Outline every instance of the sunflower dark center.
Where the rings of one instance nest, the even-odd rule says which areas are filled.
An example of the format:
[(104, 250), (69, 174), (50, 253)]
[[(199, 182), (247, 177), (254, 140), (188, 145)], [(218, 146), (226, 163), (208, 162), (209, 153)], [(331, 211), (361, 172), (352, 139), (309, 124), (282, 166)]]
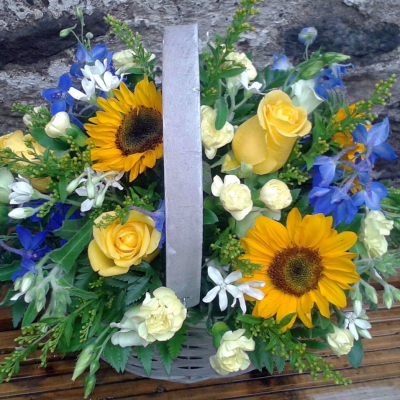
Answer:
[(163, 131), (162, 115), (156, 110), (142, 106), (138, 106), (130, 111), (123, 119), (116, 135), (116, 142), (117, 146), (125, 156), (132, 154), (139, 153), (155, 149), (157, 145), (162, 143)]
[(303, 247), (292, 247), (279, 252), (275, 256), (269, 268), (268, 273), (271, 280), (275, 288), (285, 293), (299, 297), (312, 290), (317, 288), (318, 282), (321, 278), (323, 268), (321, 264), (322, 259), (318, 251)]

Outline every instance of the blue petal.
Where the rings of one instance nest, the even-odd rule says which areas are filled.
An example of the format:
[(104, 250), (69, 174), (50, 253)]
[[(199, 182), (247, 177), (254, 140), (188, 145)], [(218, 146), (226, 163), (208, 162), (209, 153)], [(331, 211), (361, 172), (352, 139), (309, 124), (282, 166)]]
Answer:
[(51, 108), (51, 112), (53, 116), (59, 112), (66, 111), (66, 101), (64, 100), (58, 100), (54, 102)]
[(369, 193), (366, 192), (364, 197), (366, 206), (370, 209), (373, 210), (379, 210), (381, 209), (380, 204), (380, 198), (378, 194), (376, 192), (372, 191)]
[(368, 132), (365, 126), (361, 124), (358, 124), (355, 130), (351, 133), (354, 141), (362, 144), (367, 145), (367, 138)]
[(76, 54), (75, 53), (76, 58), (80, 64), (84, 64), (87, 59), (88, 54), (85, 48), (82, 43), (78, 43), (78, 48)]
[(273, 64), (271, 70), (278, 70), (285, 71), (290, 68), (294, 67), (293, 66), (289, 61), (287, 58), (287, 56), (283, 54), (273, 54)]
[(321, 86), (316, 85), (314, 88), (315, 93), (319, 96), (326, 100), (328, 100), (328, 94), (326, 90)]
[(49, 102), (53, 103), (56, 99), (56, 98), (52, 96), (60, 93), (60, 90), (57, 88), (50, 88), (43, 91), (42, 91), (41, 95)]
[(35, 259), (39, 259), (43, 257), (44, 255), (53, 250), (48, 246), (46, 244), (43, 248), (35, 250), (33, 253), (33, 255)]
[(375, 146), (379, 145), (387, 140), (389, 134), (390, 126), (388, 118), (385, 118), (382, 122), (374, 125), (369, 129), (367, 136), (367, 141), (370, 146)]
[(81, 69), (84, 65), (79, 63), (75, 63), (71, 66), (70, 71), (70, 75), (76, 78), (79, 78), (83, 76)]
[(373, 153), (374, 153), (378, 156), (384, 159), (391, 160), (393, 160), (397, 158), (395, 151), (391, 145), (385, 142), (375, 147), (374, 146)]
[(365, 200), (364, 196), (365, 194), (365, 192), (363, 191), (359, 191), (361, 192), (358, 192), (354, 195), (352, 197), (353, 204), (357, 207), (359, 207), (364, 204)]
[(70, 88), (72, 85), (72, 81), (68, 73), (64, 73), (64, 74), (60, 76), (58, 83), (58, 88), (63, 92), (67, 92)]
[(15, 228), (16, 231), (20, 241), (25, 250), (32, 250), (32, 234), (30, 230), (23, 227), (19, 225), (18, 224)]
[(93, 62), (99, 59), (103, 59), (106, 56), (107, 52), (107, 47), (106, 45), (98, 44), (90, 51), (90, 59), (86, 59), (86, 61)]
[(33, 236), (33, 241), (32, 239), (31, 248), (28, 250), (34, 250), (38, 248), (36, 247), (39, 247), (45, 239), (48, 232), (47, 231), (43, 231)]
[(78, 126), (79, 128), (83, 130), (84, 128), (84, 126), (82, 122), (72, 114), (70, 112), (69, 115), (71, 122)]
[(68, 92), (65, 97), (66, 104), (70, 106), (72, 106), (74, 104), (75, 100)]
[(388, 192), (386, 186), (379, 182), (372, 182), (371, 185), (371, 190), (376, 193), (379, 197), (379, 198), (383, 198), (387, 196)]

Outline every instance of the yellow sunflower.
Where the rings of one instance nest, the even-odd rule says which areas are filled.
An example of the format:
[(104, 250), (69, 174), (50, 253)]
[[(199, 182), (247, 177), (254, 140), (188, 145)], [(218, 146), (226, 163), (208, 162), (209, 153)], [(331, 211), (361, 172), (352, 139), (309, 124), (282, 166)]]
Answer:
[(91, 158), (94, 162), (93, 169), (103, 171), (121, 171), (130, 172), (128, 180), (133, 181), (137, 176), (148, 168), (153, 168), (157, 160), (163, 156), (163, 137), (162, 104), (161, 92), (156, 90), (155, 85), (146, 78), (136, 85), (134, 94), (122, 82), (119, 89), (113, 89), (114, 98), (103, 99), (99, 97), (98, 104), (104, 111), (96, 112), (96, 117), (91, 118), (85, 127), (89, 136), (88, 143), (93, 142), (96, 147), (91, 150)]
[(292, 313), (296, 314), (286, 327), (291, 327), (298, 316), (307, 327), (312, 327), (311, 310), (315, 303), (324, 317), (330, 318), (329, 302), (341, 308), (346, 306), (346, 298), (343, 290), (352, 288), (348, 284), (359, 281), (359, 276), (352, 260), (357, 254), (347, 252), (355, 243), (358, 237), (352, 232), (345, 232), (339, 233), (332, 228), (332, 217), (326, 217), (322, 214), (306, 215), (303, 220), (299, 210), (295, 208), (289, 213), (286, 228), (280, 223), (266, 217), (258, 217), (253, 228), (248, 230), (246, 238), (240, 239), (246, 254), (241, 258), (248, 259), (253, 263), (264, 265), (260, 271), (255, 271), (254, 276), (245, 276), (243, 281), (254, 280), (267, 282), (262, 290), (266, 296), (261, 300), (257, 301), (252, 315), (269, 318), (275, 315), (278, 321)]

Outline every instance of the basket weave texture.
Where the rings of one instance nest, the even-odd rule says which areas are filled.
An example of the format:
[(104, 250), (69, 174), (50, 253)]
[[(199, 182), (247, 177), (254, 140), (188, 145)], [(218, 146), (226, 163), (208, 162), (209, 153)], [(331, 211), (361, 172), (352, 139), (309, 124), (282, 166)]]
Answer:
[[(154, 356), (150, 378), (161, 380), (165, 380), (182, 383), (193, 383), (211, 379), (225, 378), (218, 374), (211, 366), (209, 360), (211, 356), (216, 354), (216, 350), (212, 342), (212, 338), (206, 330), (205, 326), (197, 325), (189, 328), (186, 334), (186, 340), (178, 357), (173, 362), (170, 375), (168, 376), (157, 351)], [(129, 359), (125, 370), (139, 376), (148, 377), (144, 371), (140, 360), (136, 355), (132, 354)], [(229, 374), (229, 377), (240, 375), (255, 368), (251, 366), (248, 369)]]

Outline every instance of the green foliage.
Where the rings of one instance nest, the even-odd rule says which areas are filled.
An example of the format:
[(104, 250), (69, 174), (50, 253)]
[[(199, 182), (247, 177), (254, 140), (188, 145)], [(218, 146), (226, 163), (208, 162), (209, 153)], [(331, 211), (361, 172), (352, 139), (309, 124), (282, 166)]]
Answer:
[(180, 352), (182, 348), (184, 342), (186, 338), (185, 334), (188, 328), (187, 325), (184, 324), (179, 331), (177, 331), (171, 339), (167, 341), (168, 348), (169, 354), (172, 359), (176, 359)]
[(24, 300), (23, 296), (16, 301), (15, 301), (13, 305), (12, 306), (12, 320), (14, 329), (17, 328), (17, 327), (22, 320), (23, 317), (28, 306), (28, 305)]
[(124, 372), (129, 356), (132, 351), (132, 347), (126, 347), (124, 348), (118, 345), (113, 345), (110, 340), (105, 346), (103, 354), (106, 359), (114, 369), (118, 372)]
[(52, 260), (58, 264), (58, 266), (68, 273), (73, 266), (77, 258), (87, 245), (92, 237), (92, 231), (93, 221), (89, 220), (86, 223), (64, 246), (58, 249), (52, 251), (49, 255)]
[(30, 121), (30, 125), (26, 129), (28, 133), (32, 131), (37, 128), (44, 128), (51, 119), (52, 117), (50, 110), (43, 106), (37, 108), (33, 106), (25, 105), (18, 103), (12, 105), (11, 112), (17, 112), (21, 114), (27, 114)]
[(14, 272), (18, 271), (21, 267), (21, 262), (20, 260), (16, 260), (11, 263), (12, 264), (1, 265), (0, 268), (0, 282), (3, 281), (10, 281), (12, 276)]
[(148, 376), (150, 376), (151, 372), (152, 364), (152, 360), (154, 353), (154, 347), (151, 343), (147, 347), (138, 346), (134, 348), (142, 364), (143, 368)]
[(282, 330), (282, 327), (290, 321), (293, 315), (289, 315), (278, 323), (273, 317), (266, 320), (250, 318), (243, 316), (237, 317), (237, 322), (245, 328), (249, 334), (252, 334), (255, 341), (255, 350), (249, 356), (256, 367), (260, 370), (265, 366), (271, 374), (272, 373), (274, 364), (279, 374), (284, 369), (285, 363), (288, 360), (292, 369), (301, 373), (308, 370), (316, 381), (318, 378), (318, 373), (322, 373), (324, 381), (332, 378), (336, 384), (347, 384), (352, 382), (349, 379), (341, 377), (338, 372), (332, 370), (333, 364), (327, 364), (323, 358), (311, 352), (306, 351), (306, 347), (320, 348), (325, 345), (316, 340), (304, 342), (297, 340), (298, 334), (287, 330)]
[(361, 364), (363, 357), (363, 352), (364, 354), (362, 340), (360, 339), (355, 341), (354, 340), (354, 344), (351, 350), (348, 354), (347, 356), (349, 361), (353, 368), (358, 368)]
[(152, 53), (146, 50), (141, 42), (141, 38), (139, 33), (134, 34), (129, 28), (127, 22), (123, 23), (110, 15), (103, 18), (111, 27), (111, 33), (117, 35), (120, 40), (125, 43), (128, 49), (130, 49), (134, 52), (133, 58), (133, 62), (138, 65), (138, 69), (140, 69), (142, 74), (146, 75), (150, 78), (154, 78), (154, 59), (152, 59)]
[(241, 245), (240, 241), (235, 235), (230, 233), (230, 229), (229, 228), (219, 234), (217, 239), (214, 244), (210, 245), (214, 253), (213, 257), (217, 256), (221, 264), (222, 265), (231, 264), (233, 270), (238, 269), (242, 272), (243, 276), (249, 275), (253, 275), (255, 270), (260, 270), (262, 267), (262, 265), (252, 264), (250, 260), (240, 259), (240, 257), (244, 254), (244, 250)]

